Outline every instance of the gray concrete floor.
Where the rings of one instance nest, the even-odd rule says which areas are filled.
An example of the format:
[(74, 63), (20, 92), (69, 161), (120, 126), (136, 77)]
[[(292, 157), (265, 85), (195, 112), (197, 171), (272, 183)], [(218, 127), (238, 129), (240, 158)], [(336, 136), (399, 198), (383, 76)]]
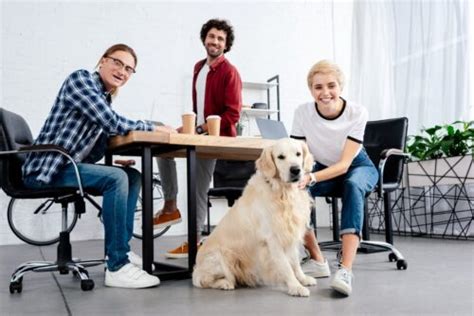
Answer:
[[(9, 294), (9, 277), (19, 263), (32, 260), (54, 260), (56, 250), (54, 246), (40, 248), (28, 245), (0, 246), (0, 315), (99, 315), (103, 314), (128, 315), (256, 315), (474, 315), (474, 242), (463, 241), (402, 237), (395, 237), (395, 244), (408, 260), (408, 268), (405, 272), (397, 270), (394, 263), (388, 263), (387, 253), (365, 255), (360, 253), (353, 269), (355, 277), (352, 296), (345, 298), (329, 290), (329, 279), (319, 279), (317, 285), (311, 288), (310, 298), (297, 298), (289, 296), (279, 287), (240, 288), (234, 291), (224, 291), (194, 288), (189, 280), (165, 281), (157, 288), (138, 290), (107, 288), (103, 285), (104, 272), (102, 266), (89, 268), (90, 275), (96, 282), (94, 291), (86, 292), (80, 291), (80, 282), (71, 275), (61, 275), (49, 272), (28, 274), (24, 277), (22, 294)], [(73, 255), (84, 259), (101, 258), (103, 251), (103, 242), (99, 241), (73, 242)], [(155, 253), (157, 258), (161, 258), (164, 250), (175, 246), (185, 237), (162, 237), (155, 240)], [(322, 229), (319, 234), (321, 240), (329, 239), (330, 231)], [(335, 252), (325, 252), (331, 264), (335, 264)], [(140, 241), (133, 240), (133, 249), (140, 254)], [(381, 239), (383, 236), (373, 235), (373, 239)], [(175, 261), (186, 265), (185, 260)]]

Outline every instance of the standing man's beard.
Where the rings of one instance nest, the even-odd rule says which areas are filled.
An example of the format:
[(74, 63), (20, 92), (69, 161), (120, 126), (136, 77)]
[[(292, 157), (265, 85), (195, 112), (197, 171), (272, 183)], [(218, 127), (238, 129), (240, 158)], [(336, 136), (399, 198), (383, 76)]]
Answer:
[(209, 45), (205, 47), (207, 48), (206, 49), (207, 55), (211, 57), (216, 58), (223, 54), (223, 50), (220, 50), (213, 45)]

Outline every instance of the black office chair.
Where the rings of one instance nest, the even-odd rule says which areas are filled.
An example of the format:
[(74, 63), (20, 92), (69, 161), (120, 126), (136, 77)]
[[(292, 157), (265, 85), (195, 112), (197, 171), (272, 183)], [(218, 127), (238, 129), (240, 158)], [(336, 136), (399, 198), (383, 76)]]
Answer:
[[(386, 251), (390, 251), (389, 257), (389, 261), (396, 261), (397, 269), (407, 269), (407, 263), (403, 256), (393, 245), (392, 214), (392, 207), (390, 197), (390, 193), (399, 188), (403, 176), (404, 159), (409, 156), (404, 152), (407, 135), (408, 119), (404, 117), (398, 118), (374, 121), (369, 121), (366, 126), (363, 144), (370, 158), (378, 169), (380, 175), (378, 184), (373, 191), (376, 195), (378, 199), (383, 199), (385, 230), (385, 236), (386, 242), (374, 241), (369, 241), (370, 237), (368, 221), (368, 206), (367, 199), (370, 194), (366, 197), (364, 212), (364, 222), (362, 236), (358, 252), (369, 253)], [(332, 206), (333, 241), (323, 242), (319, 244), (322, 250), (335, 250), (339, 251), (338, 256), (340, 257), (339, 219), (338, 200), (343, 194), (340, 192), (336, 192), (328, 198)]]
[[(84, 198), (91, 200), (87, 193), (83, 190), (79, 172), (73, 159), (65, 150), (58, 146), (52, 145), (33, 145), (33, 138), (29, 127), (24, 119), (20, 116), (0, 107), (0, 185), (4, 192), (13, 199), (36, 199), (51, 198), (62, 206), (62, 227), (58, 244), (56, 261), (32, 261), (21, 264), (11, 276), (9, 289), (11, 293), (22, 292), (23, 275), (28, 271), (39, 272), (58, 271), (62, 274), (68, 274), (70, 270), (81, 279), (81, 289), (85, 291), (94, 289), (94, 281), (89, 276), (86, 267), (103, 264), (105, 260), (91, 260), (81, 261), (72, 259), (71, 246), (67, 229), (67, 206), (73, 202), (76, 212), (80, 214), (85, 212)], [(21, 167), (28, 153), (53, 151), (63, 155), (76, 166), (76, 174), (79, 188), (30, 189), (23, 186)]]
[(213, 176), (213, 187), (209, 189), (208, 194), (207, 224), (207, 228), (201, 233), (204, 235), (209, 235), (212, 229), (210, 223), (210, 207), (212, 206), (211, 199), (218, 198), (225, 198), (229, 207), (231, 207), (234, 203), (242, 194), (243, 190), (249, 179), (255, 172), (255, 161), (250, 161), (217, 160), (215, 170)]

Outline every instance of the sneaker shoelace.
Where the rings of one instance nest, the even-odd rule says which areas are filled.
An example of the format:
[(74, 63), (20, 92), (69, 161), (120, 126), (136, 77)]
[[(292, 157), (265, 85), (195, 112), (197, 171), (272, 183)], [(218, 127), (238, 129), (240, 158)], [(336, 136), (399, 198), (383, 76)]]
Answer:
[(139, 268), (134, 265), (130, 264), (129, 266), (128, 264), (128, 268), (125, 272), (132, 278), (136, 280), (140, 278), (143, 275), (147, 273), (143, 270)]
[(342, 281), (348, 284), (350, 284), (351, 280), (351, 276), (350, 272), (343, 268), (341, 270), (340, 268), (340, 273), (341, 279)]

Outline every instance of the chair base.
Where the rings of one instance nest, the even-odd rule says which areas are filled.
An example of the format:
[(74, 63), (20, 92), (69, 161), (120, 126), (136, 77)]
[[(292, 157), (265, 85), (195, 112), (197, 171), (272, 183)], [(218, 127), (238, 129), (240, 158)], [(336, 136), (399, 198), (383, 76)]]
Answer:
[(9, 289), (12, 294), (16, 292), (21, 293), (22, 291), (22, 287), (23, 275), (29, 272), (45, 272), (58, 271), (62, 274), (68, 274), (72, 271), (74, 275), (79, 277), (81, 281), (81, 289), (84, 291), (88, 291), (94, 289), (94, 281), (89, 278), (88, 271), (84, 268), (104, 264), (105, 260), (72, 260), (72, 261), (60, 264), (61, 263), (50, 261), (34, 261), (26, 262), (20, 265), (11, 276)]
[(60, 274), (68, 274), (72, 271), (74, 275), (79, 277), (81, 281), (81, 289), (84, 291), (88, 291), (94, 289), (94, 281), (89, 278), (88, 271), (84, 268), (104, 264), (105, 260), (101, 259), (93, 260), (85, 260), (73, 259), (71, 255), (71, 247), (68, 232), (60, 232), (60, 241), (58, 245), (57, 257), (57, 261), (32, 261), (26, 262), (17, 267), (11, 277), (9, 290), (12, 295), (14, 292), (22, 293), (22, 287), (23, 275), (29, 272), (44, 272), (59, 271)]
[[(397, 269), (402, 270), (406, 270), (408, 265), (402, 253), (391, 244), (386, 242), (378, 241), (366, 241), (362, 240), (359, 245), (357, 252), (366, 254), (390, 251), (388, 258), (390, 262), (396, 261)], [(341, 254), (341, 248), (342, 244), (341, 241), (328, 241), (324, 242), (320, 242), (319, 245), (322, 250), (331, 250), (338, 251), (338, 260), (340, 260)]]

